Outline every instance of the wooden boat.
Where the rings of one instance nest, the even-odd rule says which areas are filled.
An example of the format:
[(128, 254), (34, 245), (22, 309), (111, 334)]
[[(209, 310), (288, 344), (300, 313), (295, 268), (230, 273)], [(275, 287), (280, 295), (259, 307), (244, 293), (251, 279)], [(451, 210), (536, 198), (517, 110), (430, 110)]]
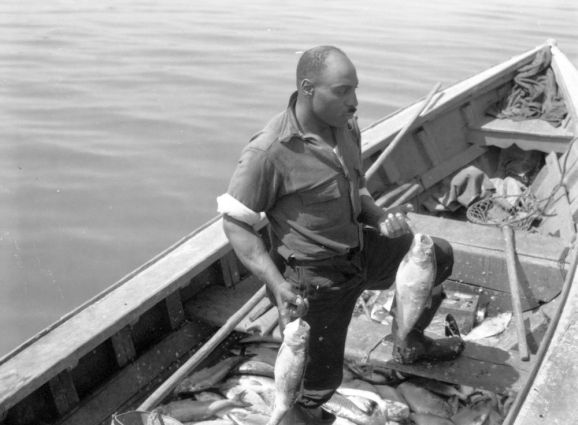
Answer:
[[(388, 332), (385, 324), (354, 318), (346, 352), (348, 358), (363, 358), (375, 365), (396, 367), (405, 372), (486, 389), (499, 393), (513, 392), (517, 395), (504, 424), (563, 423), (577, 411), (573, 404), (578, 368), (574, 350), (578, 343), (578, 286), (575, 282), (576, 251), (573, 245), (578, 217), (577, 148), (573, 142), (578, 134), (578, 72), (554, 43), (546, 43), (433, 95), (434, 103), (422, 112), (427, 98), (382, 119), (363, 131), (362, 150), (368, 169), (395, 140), (396, 146), (369, 179), (369, 189), (382, 206), (408, 201), (419, 207), (411, 217), (415, 228), (451, 241), (457, 262), (446, 289), (475, 296), (480, 306), (486, 300), (488, 316), (511, 308), (509, 282), (502, 232), (495, 226), (487, 226), (419, 211), (420, 200), (430, 189), (476, 160), (495, 161), (495, 154), (514, 144), (522, 149), (542, 152), (547, 159), (532, 187), (550, 199), (538, 225), (532, 232), (516, 230), (515, 241), (525, 333), (530, 351), (530, 361), (522, 361), (514, 325), (509, 325), (499, 349), (468, 342), (465, 353), (456, 361), (430, 365), (395, 366), (390, 362), (390, 346), (375, 343)], [(135, 409), (178, 368), (208, 356), (231, 332), (271, 331), (273, 310), (256, 320), (250, 316), (264, 305), (262, 285), (241, 266), (223, 233), (221, 219), (217, 217), (0, 359), (0, 424), (108, 424), (113, 413)], [(569, 112), (559, 128), (537, 119), (519, 121), (492, 118), (486, 114), (487, 108), (511, 92), (515, 74), (544, 51), (552, 54), (551, 66)]]

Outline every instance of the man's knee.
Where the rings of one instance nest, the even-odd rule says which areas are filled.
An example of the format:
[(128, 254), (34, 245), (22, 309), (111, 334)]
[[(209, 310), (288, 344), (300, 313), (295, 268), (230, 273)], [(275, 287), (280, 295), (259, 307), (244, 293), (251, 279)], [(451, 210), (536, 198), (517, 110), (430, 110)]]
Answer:
[(435, 246), (435, 251), (437, 266), (437, 273), (436, 280), (435, 284), (438, 285), (448, 278), (452, 273), (454, 261), (453, 249), (451, 245), (447, 240), (438, 238), (433, 238)]

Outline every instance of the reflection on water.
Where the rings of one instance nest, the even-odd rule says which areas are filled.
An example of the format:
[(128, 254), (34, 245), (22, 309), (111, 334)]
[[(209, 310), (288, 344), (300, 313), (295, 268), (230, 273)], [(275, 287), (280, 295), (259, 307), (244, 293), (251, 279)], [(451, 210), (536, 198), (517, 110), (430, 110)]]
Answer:
[(0, 344), (1, 355), (79, 304), (89, 298), (216, 214), (214, 197), (224, 190), (243, 144), (276, 112), (283, 109), (294, 86), (294, 67), (300, 51), (317, 44), (338, 44), (357, 63), (359, 78), (360, 124), (364, 126), (427, 93), (438, 80), (446, 86), (553, 37), (576, 64), (578, 60), (578, 6), (572, 1), (499, 1), (469, 2), (445, 0), (439, 2), (366, 0), (358, 2), (298, 0), (286, 8), (267, 0), (168, 1), (51, 1), (27, 0), (0, 5), (0, 118), (2, 125), (0, 159), (0, 319), (4, 329)]

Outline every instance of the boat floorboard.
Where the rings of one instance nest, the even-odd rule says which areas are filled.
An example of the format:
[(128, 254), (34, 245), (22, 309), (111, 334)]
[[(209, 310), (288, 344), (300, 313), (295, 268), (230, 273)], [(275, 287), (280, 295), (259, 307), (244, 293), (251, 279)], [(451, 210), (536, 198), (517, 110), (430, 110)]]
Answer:
[[(390, 325), (370, 321), (361, 315), (352, 319), (347, 339), (345, 356), (350, 361), (364, 361), (379, 367), (394, 368), (399, 371), (451, 383), (459, 383), (503, 394), (513, 391), (519, 391), (532, 366), (533, 356), (529, 362), (523, 362), (518, 358), (516, 348), (516, 333), (512, 323), (492, 347), (469, 341), (464, 352), (457, 360), (447, 362), (423, 363), (412, 365), (403, 365), (393, 362), (391, 357), (392, 345), (389, 336), (391, 332)], [(200, 318), (214, 325), (220, 326), (262, 285), (258, 280), (252, 277), (245, 280), (234, 288), (215, 286), (206, 288), (195, 300), (185, 307), (189, 314)], [(525, 312), (525, 318), (531, 352), (536, 352), (539, 341), (548, 323), (548, 315), (541, 311)], [(246, 328), (239, 326), (236, 331), (245, 332)], [(548, 304), (555, 309), (556, 301)], [(431, 327), (427, 330), (432, 333)], [(278, 327), (275, 332), (278, 336)]]

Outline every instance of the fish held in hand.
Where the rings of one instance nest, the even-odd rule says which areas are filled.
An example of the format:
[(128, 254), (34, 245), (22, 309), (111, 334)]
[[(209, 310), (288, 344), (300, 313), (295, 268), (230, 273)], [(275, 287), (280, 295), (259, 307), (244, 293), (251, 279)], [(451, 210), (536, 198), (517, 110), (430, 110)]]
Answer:
[(397, 335), (401, 340), (405, 340), (408, 334), (414, 327), (425, 308), (431, 305), (431, 295), (435, 280), (436, 272), (436, 263), (433, 239), (428, 235), (417, 233), (414, 237), (411, 247), (399, 265), (396, 275), (396, 291), (395, 295), (396, 305)]
[(310, 325), (299, 317), (286, 325), (283, 336), (283, 342), (280, 348), (276, 359), (274, 372), (275, 378), (275, 396), (274, 405), (270, 420), (267, 425), (277, 425), (294, 405), (301, 393), (306, 364), (310, 329)]

